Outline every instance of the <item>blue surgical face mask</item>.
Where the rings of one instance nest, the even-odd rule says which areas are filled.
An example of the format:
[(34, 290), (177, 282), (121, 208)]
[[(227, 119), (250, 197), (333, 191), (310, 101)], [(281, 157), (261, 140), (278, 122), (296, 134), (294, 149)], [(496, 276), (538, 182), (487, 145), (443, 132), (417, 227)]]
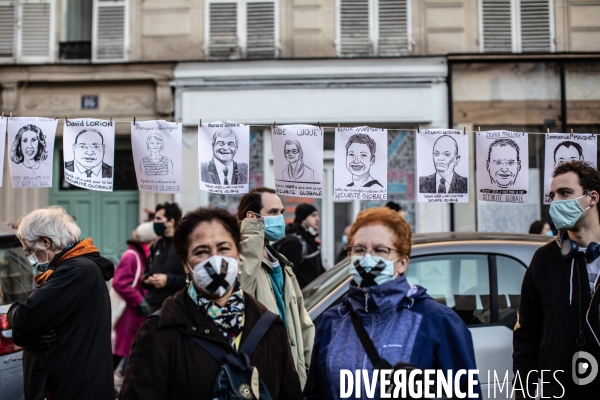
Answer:
[(552, 219), (555, 225), (558, 230), (568, 230), (572, 229), (585, 210), (586, 212), (590, 207), (583, 209), (577, 200), (587, 196), (585, 193), (584, 195), (574, 199), (562, 200), (555, 200), (551, 202), (549, 212)]
[(546, 235), (552, 237), (554, 237), (554, 234), (552, 230), (551, 230), (549, 231), (548, 231)]
[[(46, 258), (47, 258), (46, 262), (40, 263), (35, 253), (32, 253), (29, 257), (28, 255), (28, 259), (32, 267), (34, 267), (37, 271), (41, 273), (46, 271), (48, 269), (49, 263), (49, 249), (47, 252)], [(36, 243), (36, 247), (37, 249), (37, 245)]]
[(343, 234), (341, 240), (343, 245), (348, 245), (348, 238), (346, 234)]
[(359, 287), (368, 287), (374, 285), (380, 285), (389, 282), (395, 278), (393, 263), (397, 260), (388, 260), (382, 257), (377, 256), (373, 257), (370, 253), (363, 256), (352, 256), (349, 273), (352, 277)]
[(285, 221), (283, 215), (279, 215), (275, 216), (267, 216), (263, 217), (265, 226), (264, 235), (265, 239), (272, 242), (279, 240), (284, 236), (285, 230)]

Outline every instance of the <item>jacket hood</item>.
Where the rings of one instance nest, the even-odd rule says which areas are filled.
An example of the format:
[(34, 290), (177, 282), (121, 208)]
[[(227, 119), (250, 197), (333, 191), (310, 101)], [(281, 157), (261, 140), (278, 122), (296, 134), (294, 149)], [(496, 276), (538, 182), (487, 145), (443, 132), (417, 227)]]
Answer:
[(416, 286), (409, 283), (405, 275), (402, 275), (391, 281), (381, 285), (376, 285), (366, 288), (359, 288), (354, 281), (351, 282), (349, 293), (347, 299), (348, 304), (358, 314), (362, 314), (372, 312), (385, 312), (392, 311), (398, 308), (408, 308), (413, 307), (414, 303), (430, 297), (426, 292), (426, 289), (420, 286)]

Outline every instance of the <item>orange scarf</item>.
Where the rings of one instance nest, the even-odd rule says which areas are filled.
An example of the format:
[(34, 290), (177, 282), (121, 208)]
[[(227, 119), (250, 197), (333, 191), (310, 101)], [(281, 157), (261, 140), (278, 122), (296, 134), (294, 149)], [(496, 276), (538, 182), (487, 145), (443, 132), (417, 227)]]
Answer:
[[(57, 260), (56, 267), (57, 267), (63, 262), (69, 259), (88, 254), (93, 253), (98, 253), (99, 251), (93, 244), (91, 237), (86, 239), (82, 240), (78, 243), (71, 249), (64, 254)], [(40, 287), (51, 275), (54, 271), (54, 269), (50, 269), (46, 271), (35, 276), (34, 278), (37, 287)]]

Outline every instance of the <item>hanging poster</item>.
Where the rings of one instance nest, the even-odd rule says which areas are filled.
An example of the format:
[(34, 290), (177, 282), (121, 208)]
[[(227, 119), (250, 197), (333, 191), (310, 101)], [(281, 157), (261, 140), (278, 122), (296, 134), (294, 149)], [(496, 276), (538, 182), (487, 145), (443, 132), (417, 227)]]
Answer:
[(249, 136), (250, 130), (249, 126), (229, 121), (217, 121), (217, 122), (199, 125), (198, 138), (198, 152), (200, 175), (200, 189), (213, 193), (226, 194), (242, 194), (248, 192), (249, 158)]
[(459, 130), (426, 130), (417, 133), (417, 173), (419, 177), (418, 202), (457, 203), (468, 202), (468, 173), (469, 169), (468, 144), (468, 135)]
[(551, 201), (549, 195), (553, 172), (557, 166), (565, 162), (572, 161), (583, 161), (596, 168), (597, 164), (596, 160), (597, 156), (597, 146), (596, 135), (592, 134), (575, 134), (553, 133), (547, 133), (545, 143), (545, 164), (544, 187), (544, 204), (550, 204)]
[(131, 141), (135, 168), (139, 190), (157, 193), (181, 193), (182, 179), (182, 124), (167, 122), (163, 120), (155, 120), (131, 123)]
[(375, 128), (364, 126), (354, 128), (344, 127), (335, 130), (334, 191), (334, 199), (386, 200), (387, 200), (387, 129)]
[(37, 188), (52, 187), (54, 144), (58, 119), (31, 117), (8, 118), (9, 167), (13, 188)]
[(3, 169), (4, 162), (5, 148), (6, 138), (7, 118), (1, 117), (0, 118), (0, 165), (3, 167), (0, 167), (0, 187), (2, 187), (3, 177), (3, 173), (4, 167)]
[(323, 190), (323, 128), (307, 125), (285, 125), (272, 127), (272, 147), (275, 176), (275, 187), (278, 194), (289, 196), (321, 198)]
[(65, 181), (79, 187), (100, 191), (112, 191), (114, 176), (114, 157), (115, 125), (113, 121), (82, 118), (65, 120), (63, 132), (63, 148)]
[(478, 132), (476, 141), (477, 159), (477, 200), (485, 201), (519, 203), (528, 203), (529, 181), (528, 173), (529, 169), (528, 158), (528, 135), (524, 132), (494, 131)]

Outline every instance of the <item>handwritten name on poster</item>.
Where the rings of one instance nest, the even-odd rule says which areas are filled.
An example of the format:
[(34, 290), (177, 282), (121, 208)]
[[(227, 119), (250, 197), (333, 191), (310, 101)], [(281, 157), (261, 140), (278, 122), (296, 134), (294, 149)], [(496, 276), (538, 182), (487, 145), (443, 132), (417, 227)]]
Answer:
[(182, 181), (182, 125), (178, 123), (167, 122), (163, 120), (142, 121), (131, 125), (131, 141), (136, 174), (140, 191), (159, 193), (181, 193)]
[(561, 163), (572, 161), (583, 161), (596, 168), (597, 164), (596, 160), (597, 156), (597, 146), (596, 135), (592, 134), (576, 134), (550, 133), (545, 135), (545, 164), (544, 187), (544, 204), (550, 204), (551, 201), (549, 195), (553, 172)]
[(334, 192), (334, 199), (386, 200), (387, 200), (387, 130), (365, 126), (352, 128), (344, 127), (335, 130)]
[(426, 130), (417, 134), (417, 173), (419, 177), (418, 202), (459, 203), (468, 202), (469, 198), (468, 191), (468, 180), (469, 162), (468, 151), (469, 147), (468, 136), (459, 130)]
[(297, 197), (306, 197), (321, 198), (323, 194), (323, 128), (307, 125), (284, 125), (272, 127), (272, 147), (275, 176), (275, 187), (278, 194)]
[(63, 148), (65, 181), (73, 185), (91, 190), (104, 191), (112, 191), (114, 176), (114, 157), (115, 123), (111, 121), (83, 118), (77, 119), (65, 120), (63, 131)]
[(230, 121), (216, 121), (216, 122), (200, 125), (198, 132), (198, 152), (200, 175), (200, 189), (213, 193), (224, 194), (242, 194), (248, 192), (249, 163), (249, 138), (250, 130), (248, 126)]
[(520, 132), (496, 131), (478, 132), (476, 143), (477, 155), (477, 194), (478, 200), (485, 201), (517, 203), (529, 203), (529, 182), (528, 173), (529, 169), (528, 158), (528, 133)]

